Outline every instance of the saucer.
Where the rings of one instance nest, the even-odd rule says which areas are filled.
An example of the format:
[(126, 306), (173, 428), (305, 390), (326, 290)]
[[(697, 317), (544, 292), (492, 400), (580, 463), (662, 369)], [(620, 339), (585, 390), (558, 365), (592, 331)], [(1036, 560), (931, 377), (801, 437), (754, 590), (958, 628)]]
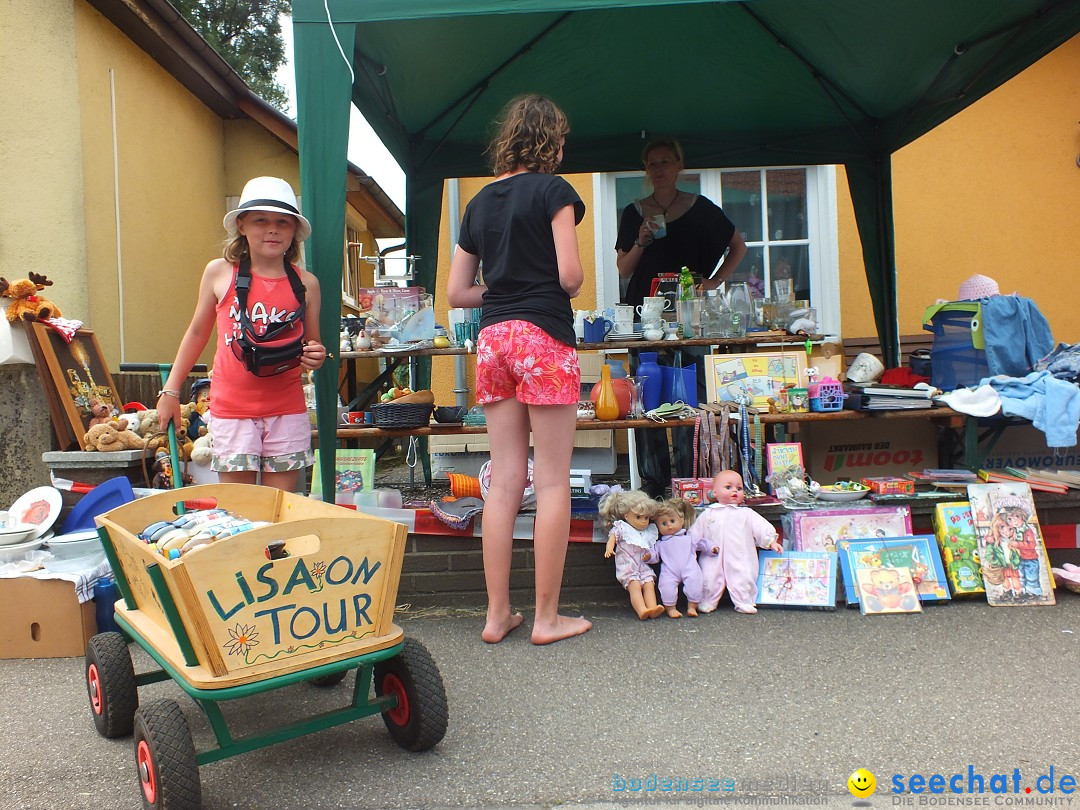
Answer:
[(638, 331), (630, 333), (617, 333), (613, 331), (607, 334), (604, 340), (611, 341), (633, 340), (642, 339), (642, 332)]

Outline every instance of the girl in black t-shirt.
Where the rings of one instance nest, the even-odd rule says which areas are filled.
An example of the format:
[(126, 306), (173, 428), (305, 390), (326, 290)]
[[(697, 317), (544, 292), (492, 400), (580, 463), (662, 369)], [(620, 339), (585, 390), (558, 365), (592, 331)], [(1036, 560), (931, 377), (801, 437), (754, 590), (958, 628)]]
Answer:
[[(534, 534), (536, 597), (532, 642), (543, 645), (588, 631), (590, 622), (557, 614), (569, 529), (570, 503), (569, 476), (580, 384), (570, 299), (578, 294), (583, 278), (574, 229), (584, 215), (584, 205), (569, 183), (554, 174), (561, 160), (568, 127), (565, 115), (547, 98), (531, 95), (516, 98), (507, 106), (491, 148), (495, 178), (467, 206), (449, 276), (447, 294), (451, 307), (482, 307), (477, 349), (476, 400), (484, 406), (491, 456), (491, 483), (484, 502), (482, 537), (488, 609), (482, 640), (496, 644), (523, 621), (520, 613), (511, 613), (509, 591), (514, 523), (522, 502), (528, 475), (530, 430), (535, 437), (533, 483), (536, 499)], [(475, 283), (481, 260), (484, 284)]]

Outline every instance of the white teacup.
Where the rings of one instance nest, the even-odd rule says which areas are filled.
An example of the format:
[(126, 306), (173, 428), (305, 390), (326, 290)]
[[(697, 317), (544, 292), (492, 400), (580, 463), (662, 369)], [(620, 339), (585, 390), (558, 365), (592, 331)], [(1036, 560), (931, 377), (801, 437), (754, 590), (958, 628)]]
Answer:
[(614, 308), (614, 315), (612, 319), (616, 324), (627, 321), (633, 322), (635, 313), (635, 309), (632, 305), (626, 304), (617, 304)]
[(662, 296), (652, 296), (643, 298), (643, 303), (637, 307), (636, 312), (644, 319), (647, 312), (655, 312), (656, 316), (665, 311), (669, 311), (674, 309), (673, 302), (669, 298)]
[(633, 332), (634, 326), (632, 318), (623, 319), (615, 318), (612, 333), (625, 334), (629, 334)]
[(662, 340), (664, 337), (664, 331), (660, 329), (656, 328), (654, 329), (643, 329), (642, 334), (644, 339), (650, 341)]

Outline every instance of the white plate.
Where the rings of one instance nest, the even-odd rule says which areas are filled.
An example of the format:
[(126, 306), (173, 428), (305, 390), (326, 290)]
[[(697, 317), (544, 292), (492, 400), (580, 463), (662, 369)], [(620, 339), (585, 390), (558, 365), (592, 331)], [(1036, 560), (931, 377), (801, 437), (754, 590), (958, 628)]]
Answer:
[(20, 525), (16, 527), (4, 528), (0, 528), (0, 547), (9, 546), (25, 542), (34, 531), (36, 527), (24, 525)]
[(56, 488), (49, 486), (42, 486), (31, 490), (20, 497), (9, 510), (19, 523), (35, 525), (34, 532), (29, 536), (30, 540), (39, 538), (48, 531), (59, 516), (62, 506), (62, 495)]
[(0, 563), (11, 562), (17, 561), (25, 558), (26, 554), (41, 547), (42, 543), (41, 539), (33, 539), (28, 541), (12, 545), (0, 546)]
[(612, 341), (633, 340), (642, 339), (642, 332), (626, 333), (619, 333), (609, 332), (605, 338), (605, 340)]
[(869, 494), (870, 489), (854, 490), (833, 490), (823, 486), (814, 496), (820, 500), (839, 502), (859, 500)]

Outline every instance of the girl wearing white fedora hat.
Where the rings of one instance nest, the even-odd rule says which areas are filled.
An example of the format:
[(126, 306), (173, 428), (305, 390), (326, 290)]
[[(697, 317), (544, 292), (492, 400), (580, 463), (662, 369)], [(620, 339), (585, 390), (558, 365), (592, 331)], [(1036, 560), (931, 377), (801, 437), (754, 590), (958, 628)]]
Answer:
[(180, 388), (217, 326), (209, 418), (213, 439), (213, 467), (222, 482), (257, 483), (294, 491), (301, 471), (312, 462), (309, 421), (301, 384), (301, 371), (320, 368), (327, 356), (319, 335), (320, 288), (315, 275), (298, 266), (300, 243), (312, 233), (309, 221), (300, 213), (292, 187), (280, 178), (258, 177), (246, 183), (236, 208), (225, 215), (223, 223), (229, 235), (222, 258), (209, 261), (202, 276), (195, 313), (180, 345), (169, 376), (156, 401), (160, 423), (180, 426)]

